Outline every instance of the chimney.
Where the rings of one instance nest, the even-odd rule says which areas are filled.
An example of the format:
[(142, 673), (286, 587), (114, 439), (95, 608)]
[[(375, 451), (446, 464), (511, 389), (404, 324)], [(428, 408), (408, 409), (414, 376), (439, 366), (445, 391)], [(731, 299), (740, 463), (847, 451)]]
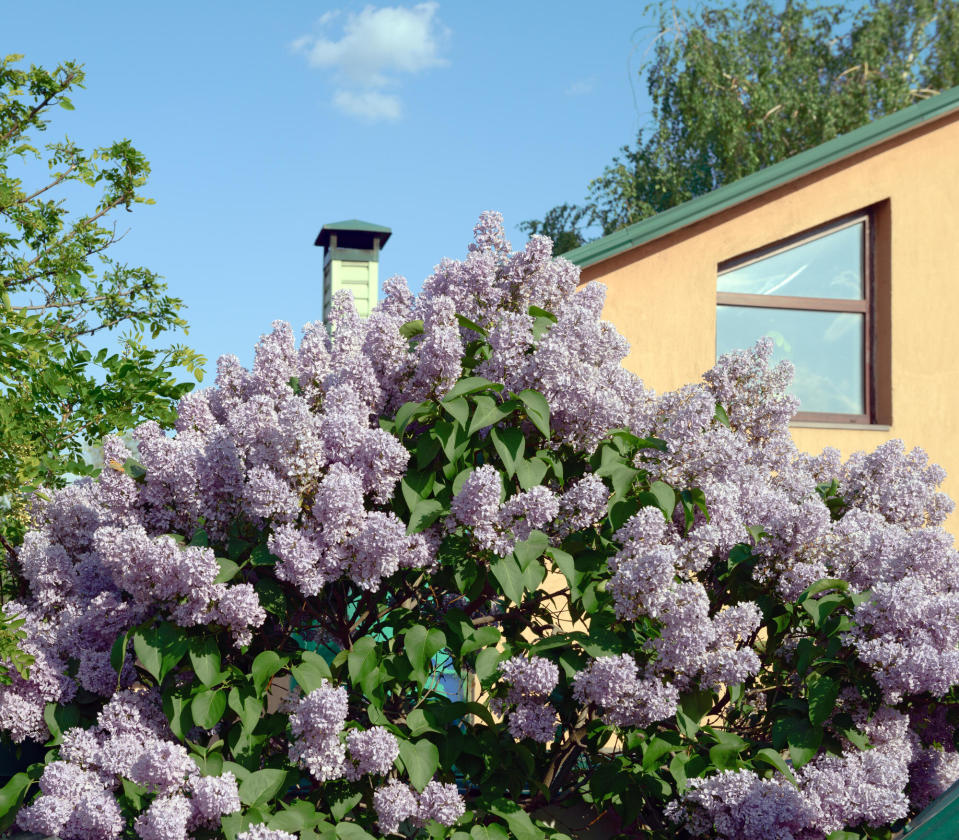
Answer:
[(367, 317), (378, 301), (378, 266), (379, 252), (391, 235), (391, 229), (355, 219), (324, 225), (313, 244), (324, 247), (323, 282), (323, 319), (328, 321), (333, 293), (345, 288), (352, 292), (358, 314), (363, 318)]

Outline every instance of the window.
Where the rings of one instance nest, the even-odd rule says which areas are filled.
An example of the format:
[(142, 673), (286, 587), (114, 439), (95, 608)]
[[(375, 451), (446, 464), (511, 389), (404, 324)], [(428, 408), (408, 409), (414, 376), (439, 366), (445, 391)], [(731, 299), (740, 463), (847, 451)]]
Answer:
[(829, 422), (877, 423), (874, 363), (873, 217), (869, 212), (848, 217), (720, 265), (717, 286), (717, 355), (751, 346), (764, 335), (774, 341), (774, 360), (787, 359), (796, 367), (792, 391), (801, 402), (797, 420)]

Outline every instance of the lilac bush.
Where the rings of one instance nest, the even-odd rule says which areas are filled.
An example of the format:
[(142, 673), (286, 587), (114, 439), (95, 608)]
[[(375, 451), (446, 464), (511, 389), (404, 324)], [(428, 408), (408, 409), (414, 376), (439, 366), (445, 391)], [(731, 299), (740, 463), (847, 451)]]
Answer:
[(101, 474), (39, 499), (17, 560), (24, 596), (2, 608), (21, 627), (33, 664), (0, 686), (0, 729), (8, 742), (46, 744), (47, 759), (14, 776), (0, 793), (2, 824), (73, 840), (224, 838), (228, 840), (359, 840), (380, 836), (564, 840), (555, 823), (558, 807), (583, 805), (620, 837), (789, 838), (887, 838), (959, 777), (959, 562), (943, 523), (953, 505), (937, 488), (944, 474), (897, 440), (843, 462), (837, 451), (801, 454), (790, 438), (789, 365), (770, 366), (771, 343), (726, 356), (699, 383), (657, 396), (621, 366), (628, 344), (602, 316), (603, 286), (579, 286), (578, 271), (539, 236), (513, 254), (497, 213), (481, 217), (465, 261), (443, 260), (416, 296), (399, 277), (384, 283), (384, 300), (364, 322), (346, 295), (335, 297), (329, 326), (308, 324), (299, 343), (282, 322), (260, 341), (251, 370), (223, 356), (214, 388), (182, 398), (174, 436), (148, 422), (135, 431), (135, 451), (111, 437)]

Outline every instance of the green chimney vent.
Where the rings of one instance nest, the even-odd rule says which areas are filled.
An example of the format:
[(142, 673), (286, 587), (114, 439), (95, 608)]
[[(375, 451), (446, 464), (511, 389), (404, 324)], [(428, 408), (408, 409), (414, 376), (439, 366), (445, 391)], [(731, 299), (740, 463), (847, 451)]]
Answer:
[(378, 266), (379, 252), (393, 232), (389, 228), (354, 219), (324, 225), (313, 244), (324, 247), (323, 288), (323, 318), (328, 321), (333, 293), (345, 289), (352, 291), (358, 314), (367, 318), (378, 301)]

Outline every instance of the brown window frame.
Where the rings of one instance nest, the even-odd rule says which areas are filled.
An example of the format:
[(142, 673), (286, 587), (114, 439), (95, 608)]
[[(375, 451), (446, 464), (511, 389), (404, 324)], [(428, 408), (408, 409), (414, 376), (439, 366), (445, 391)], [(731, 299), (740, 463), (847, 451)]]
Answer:
[(878, 395), (876, 363), (876, 280), (875, 276), (877, 213), (871, 208), (843, 216), (788, 238), (719, 263), (717, 274), (717, 281), (722, 274), (762, 260), (860, 223), (864, 225), (862, 240), (863, 299), (802, 297), (722, 292), (717, 291), (717, 305), (846, 313), (864, 314), (863, 351), (864, 414), (798, 411), (793, 421), (869, 425), (877, 423)]

